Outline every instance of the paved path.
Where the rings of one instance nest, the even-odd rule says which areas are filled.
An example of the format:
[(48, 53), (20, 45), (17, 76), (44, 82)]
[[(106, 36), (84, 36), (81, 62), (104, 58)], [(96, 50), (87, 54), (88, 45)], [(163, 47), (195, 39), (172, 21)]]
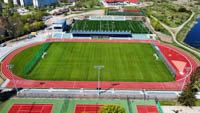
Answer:
[(53, 18), (49, 19), (44, 23), (49, 26), (53, 24), (53, 23), (58, 21), (61, 20), (70, 18), (79, 16), (90, 15), (98, 15), (99, 16), (104, 15), (104, 10), (95, 10), (91, 11), (78, 14), (71, 14), (66, 16), (62, 15), (57, 16), (53, 16)]
[[(184, 45), (177, 41), (176, 37), (178, 33), (185, 25), (186, 24), (192, 19), (195, 14), (194, 13), (193, 11), (192, 14), (188, 20), (186, 21), (181, 25), (175, 28), (170, 27), (167, 25), (159, 21), (163, 26), (163, 27), (169, 31), (170, 32), (175, 43), (184, 48), (192, 52), (198, 56), (200, 57), (200, 52), (199, 52)], [(153, 18), (158, 21), (154, 16)]]
[(9, 54), (13, 51), (26, 45), (29, 45), (33, 43), (40, 42), (46, 40), (46, 38), (44, 38), (48, 36), (48, 33), (39, 32), (37, 36), (35, 38), (31, 39), (25, 39), (20, 41), (12, 42), (8, 45), (4, 47), (0, 47), (0, 61), (1, 63), (3, 59)]

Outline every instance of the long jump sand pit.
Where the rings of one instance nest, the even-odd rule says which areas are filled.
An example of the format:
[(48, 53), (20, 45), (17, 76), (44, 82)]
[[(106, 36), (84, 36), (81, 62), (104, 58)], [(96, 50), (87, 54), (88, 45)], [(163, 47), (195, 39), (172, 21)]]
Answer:
[(200, 107), (191, 107), (193, 108), (182, 106), (162, 106), (162, 109), (164, 113), (200, 113)]

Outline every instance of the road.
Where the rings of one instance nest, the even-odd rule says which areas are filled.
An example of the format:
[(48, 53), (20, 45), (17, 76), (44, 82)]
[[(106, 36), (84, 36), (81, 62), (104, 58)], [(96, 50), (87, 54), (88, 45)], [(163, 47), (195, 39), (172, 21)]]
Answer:
[(194, 13), (193, 11), (192, 14), (188, 20), (186, 21), (181, 25), (175, 28), (170, 27), (167, 25), (163, 23), (156, 18), (152, 16), (153, 18), (161, 23), (164, 28), (168, 30), (171, 34), (174, 42), (178, 45), (192, 52), (198, 56), (200, 57), (200, 52), (199, 52), (184, 45), (177, 41), (176, 37), (178, 33), (185, 25), (186, 24), (192, 19), (195, 14)]
[(98, 15), (99, 16), (104, 15), (104, 10), (95, 10), (91, 11), (78, 14), (72, 14), (65, 16), (63, 15), (53, 16), (53, 18), (49, 19), (46, 21), (45, 20), (45, 25), (49, 26), (53, 24), (53, 23), (58, 21), (61, 20), (70, 18), (79, 16), (90, 15)]

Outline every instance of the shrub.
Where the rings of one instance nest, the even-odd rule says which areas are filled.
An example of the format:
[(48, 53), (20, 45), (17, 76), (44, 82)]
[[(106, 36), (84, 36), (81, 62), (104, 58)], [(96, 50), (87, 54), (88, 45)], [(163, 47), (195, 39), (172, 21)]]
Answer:
[(105, 105), (101, 108), (99, 113), (125, 113), (125, 108), (121, 107), (123, 106), (115, 105), (108, 104), (106, 105)]

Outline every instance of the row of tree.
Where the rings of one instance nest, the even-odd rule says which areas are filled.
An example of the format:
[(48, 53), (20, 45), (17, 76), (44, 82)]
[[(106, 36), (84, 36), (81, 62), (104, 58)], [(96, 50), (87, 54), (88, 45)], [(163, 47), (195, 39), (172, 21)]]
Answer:
[(88, 8), (94, 8), (94, 6), (101, 6), (101, 3), (97, 0), (79, 0), (81, 1), (77, 1), (75, 7), (76, 8), (83, 8), (81, 7)]
[(157, 21), (150, 17), (151, 24), (156, 31), (160, 31), (161, 32), (165, 30), (165, 28)]
[(44, 21), (43, 23), (42, 19), (45, 14), (41, 11), (38, 11), (32, 14), (25, 15), (21, 15), (17, 12), (11, 13), (4, 13), (3, 16), (0, 17), (1, 21), (1, 24), (4, 28), (4, 32), (5, 31), (3, 35), (1, 35), (0, 40), (0, 41), (9, 39), (16, 38), (23, 35), (30, 33), (30, 32), (39, 30), (44, 28), (45, 26)]

